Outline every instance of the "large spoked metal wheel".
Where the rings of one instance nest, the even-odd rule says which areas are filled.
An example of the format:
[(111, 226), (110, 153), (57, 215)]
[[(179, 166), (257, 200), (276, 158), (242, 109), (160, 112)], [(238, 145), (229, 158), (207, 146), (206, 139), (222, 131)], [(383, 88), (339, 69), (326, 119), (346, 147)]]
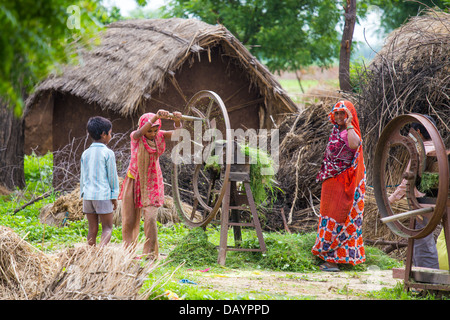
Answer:
[[(375, 197), (382, 221), (396, 234), (406, 238), (418, 239), (429, 235), (441, 221), (443, 215), (446, 211), (449, 192), (449, 167), (446, 149), (439, 132), (429, 119), (419, 114), (408, 114), (399, 116), (390, 121), (382, 132), (376, 148), (373, 171)], [(434, 190), (424, 194), (419, 191), (422, 181), (431, 166), (437, 180)], [(414, 123), (423, 125), (431, 137), (431, 141), (424, 143), (417, 131), (411, 128)], [(398, 189), (402, 184), (406, 190), (406, 197), (391, 203), (389, 199)], [(435, 149), (431, 156), (426, 157), (426, 149), (431, 150)], [(419, 226), (416, 222), (419, 218), (422, 222)]]
[(175, 206), (179, 215), (186, 224), (191, 227), (203, 227), (212, 221), (218, 212), (225, 194), (229, 176), (232, 153), (232, 148), (228, 146), (232, 140), (230, 122), (226, 108), (221, 98), (215, 93), (211, 91), (200, 91), (193, 96), (186, 106), (182, 114), (202, 118), (203, 121), (184, 122), (179, 141), (172, 151), (172, 158), (174, 162), (172, 178), (172, 187)]

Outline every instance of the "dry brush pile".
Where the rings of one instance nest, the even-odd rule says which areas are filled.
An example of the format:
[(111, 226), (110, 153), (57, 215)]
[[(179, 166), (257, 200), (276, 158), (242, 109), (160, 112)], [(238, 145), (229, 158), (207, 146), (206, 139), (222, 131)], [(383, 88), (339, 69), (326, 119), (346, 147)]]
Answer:
[(288, 115), (279, 128), (279, 168), (276, 175), (276, 179), (282, 192), (278, 192), (273, 212), (267, 215), (267, 228), (272, 229), (283, 229), (286, 225), (290, 231), (309, 231), (317, 226), (318, 206), (320, 199), (321, 184), (315, 181), (316, 177), (321, 165), (331, 129), (331, 125), (327, 120), (327, 115), (331, 108), (332, 102), (325, 100), (320, 102), (309, 104), (298, 114)]
[(9, 300), (78, 300), (87, 299), (91, 300), (142, 299), (147, 299), (161, 282), (167, 280), (167, 275), (153, 281), (149, 287), (143, 289), (144, 280), (158, 267), (157, 263), (143, 263), (134, 259), (135, 255), (132, 251), (126, 250), (121, 246), (91, 247), (86, 245), (76, 248), (65, 249), (59, 253), (50, 255), (42, 252), (28, 243), (9, 228), (0, 226), (0, 299)]

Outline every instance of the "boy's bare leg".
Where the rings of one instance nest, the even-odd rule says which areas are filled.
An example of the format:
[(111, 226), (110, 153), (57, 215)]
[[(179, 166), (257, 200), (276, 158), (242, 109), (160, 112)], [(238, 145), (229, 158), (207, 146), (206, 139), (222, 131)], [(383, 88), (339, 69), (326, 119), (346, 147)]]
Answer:
[(157, 214), (158, 208), (153, 206), (143, 207), (144, 221), (144, 229), (146, 240), (144, 244), (143, 250), (143, 254), (147, 254), (149, 259), (154, 260), (158, 259), (159, 255), (159, 249), (157, 235), (158, 232), (157, 227)]
[(131, 178), (127, 178), (125, 189), (123, 194), (121, 216), (122, 214), (122, 231), (123, 241), (126, 248), (131, 245), (135, 246), (139, 234), (140, 214), (140, 210), (135, 208), (134, 199), (134, 182)]
[(94, 246), (96, 245), (96, 239), (98, 232), (98, 215), (94, 213), (86, 213), (86, 217), (88, 221), (88, 232), (87, 241), (89, 245)]
[(108, 213), (110, 214), (100, 214), (100, 219), (102, 226), (102, 232), (101, 236), (100, 245), (101, 246), (107, 245), (110, 241), (112, 233), (113, 225), (113, 213)]

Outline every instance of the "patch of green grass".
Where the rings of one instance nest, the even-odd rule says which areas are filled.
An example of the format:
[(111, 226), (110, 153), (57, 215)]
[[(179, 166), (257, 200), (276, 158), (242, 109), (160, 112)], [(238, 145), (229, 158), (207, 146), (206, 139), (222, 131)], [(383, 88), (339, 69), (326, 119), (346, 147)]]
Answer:
[[(292, 93), (297, 94), (302, 93), (300, 86), (297, 79), (280, 79), (279, 82), (283, 89), (287, 91), (288, 93)], [(302, 86), (305, 91), (318, 85), (320, 81), (316, 80), (302, 80), (301, 82)]]
[[(183, 231), (184, 236), (180, 238), (180, 225), (170, 227), (161, 227), (159, 233), (161, 235), (167, 232), (172, 235), (174, 227), (178, 229), (178, 236), (172, 237), (172, 243), (178, 242), (165, 261), (166, 265), (153, 275), (154, 279), (161, 277), (164, 273), (173, 274), (171, 279), (158, 287), (153, 297), (168, 299), (164, 294), (164, 290), (169, 290), (186, 300), (217, 299), (309, 299), (303, 296), (292, 297), (254, 292), (238, 293), (217, 291), (210, 287), (203, 285), (187, 284), (179, 283), (182, 278), (198, 283), (205, 274), (195, 271), (209, 268), (208, 275), (214, 274), (226, 276), (229, 272), (258, 270), (265, 271), (300, 272), (316, 272), (321, 261), (309, 252), (315, 241), (315, 232), (300, 234), (290, 234), (274, 232), (263, 233), (267, 249), (266, 253), (244, 252), (237, 252), (231, 251), (227, 253), (226, 266), (221, 266), (217, 264), (220, 230), (212, 226), (208, 226), (205, 231), (201, 228), (195, 228), (187, 232)], [(345, 266), (344, 271), (352, 271), (356, 274), (361, 271), (365, 271), (368, 265), (375, 265), (384, 270), (397, 266), (401, 266), (401, 262), (392, 259), (376, 248), (366, 247), (367, 257), (367, 262), (357, 266)], [(259, 246), (254, 229), (244, 229), (242, 246), (246, 248), (255, 248)], [(228, 244), (234, 246), (233, 233), (230, 228), (228, 235)], [(375, 293), (368, 298), (384, 299), (382, 294), (378, 297)]]
[(398, 282), (395, 287), (391, 288), (383, 288), (377, 291), (373, 291), (365, 295), (366, 297), (375, 299), (390, 300), (438, 300), (436, 299), (445, 300), (450, 300), (450, 295), (446, 294), (440, 294), (439, 296), (432, 292), (428, 292), (420, 290), (418, 291), (413, 290), (411, 291), (406, 291), (402, 282)]

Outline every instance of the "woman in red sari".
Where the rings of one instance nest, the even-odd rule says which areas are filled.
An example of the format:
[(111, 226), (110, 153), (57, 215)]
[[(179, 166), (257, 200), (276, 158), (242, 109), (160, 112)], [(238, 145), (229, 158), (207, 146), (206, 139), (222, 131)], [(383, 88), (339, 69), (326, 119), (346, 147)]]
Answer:
[(350, 101), (339, 101), (330, 112), (328, 117), (333, 127), (325, 153), (324, 160), (316, 180), (322, 182), (320, 217), (315, 245), (312, 249), (312, 253), (325, 261), (319, 268), (324, 271), (339, 271), (338, 264), (350, 264), (355, 265), (365, 261), (365, 253), (362, 235), (362, 225), (364, 205), (365, 185), (365, 169), (363, 155), (361, 134), (358, 119), (355, 108)]

